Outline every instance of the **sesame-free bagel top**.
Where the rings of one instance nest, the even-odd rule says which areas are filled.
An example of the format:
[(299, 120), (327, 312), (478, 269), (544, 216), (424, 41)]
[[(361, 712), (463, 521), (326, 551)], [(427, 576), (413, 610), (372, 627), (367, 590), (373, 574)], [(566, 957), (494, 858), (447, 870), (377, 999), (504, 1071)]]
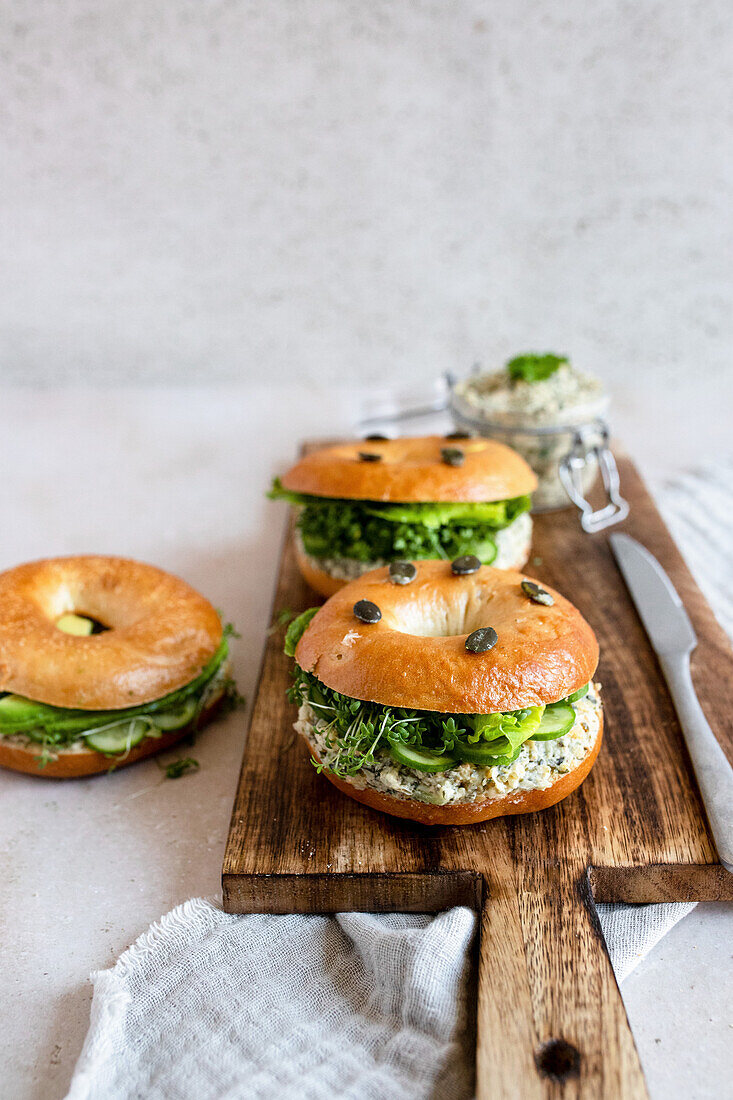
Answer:
[[(328, 687), (344, 695), (389, 706), (449, 713), (496, 713), (554, 702), (571, 694), (590, 681), (598, 663), (598, 645), (592, 629), (568, 599), (544, 585), (555, 601), (551, 607), (532, 602), (520, 587), (524, 574), (483, 566), (471, 575), (455, 576), (448, 561), (418, 561), (416, 579), (402, 587), (389, 581), (387, 566), (371, 571), (341, 589), (315, 614), (296, 648), (295, 658), (300, 667), (313, 674)], [(478, 628), (493, 626), (499, 641), (485, 653), (471, 653), (465, 648), (466, 637)], [(381, 610), (381, 619), (372, 625), (361, 622), (354, 614), (354, 605), (365, 598)]]
[[(378, 441), (354, 441), (314, 451), (305, 456), (282, 477), (282, 484), (286, 489), (305, 494), (330, 498), (379, 501), (396, 503), (489, 502), (510, 499), (530, 493), (536, 488), (537, 480), (529, 465), (512, 449), (494, 440), (479, 438), (450, 440), (443, 435)], [(461, 451), (463, 457), (460, 465), (452, 465), (445, 461), (442, 451)], [(363, 460), (362, 454), (379, 456), (378, 460)]]
[[(54, 706), (94, 710), (126, 708), (153, 701), (192, 682), (214, 654), (222, 637), (222, 624), (214, 607), (185, 582), (153, 566), (117, 557), (79, 556), (35, 561), (0, 573), (0, 689)], [(72, 612), (87, 616), (109, 628), (100, 633), (81, 637), (65, 633), (55, 625), (62, 615)]]

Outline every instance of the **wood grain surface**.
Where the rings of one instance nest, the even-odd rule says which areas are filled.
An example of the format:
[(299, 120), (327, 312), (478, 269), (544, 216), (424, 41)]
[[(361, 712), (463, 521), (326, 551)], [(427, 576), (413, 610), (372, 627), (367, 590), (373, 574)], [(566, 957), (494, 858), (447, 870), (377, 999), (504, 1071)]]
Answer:
[[(677, 720), (655, 657), (610, 552), (606, 534), (584, 535), (572, 510), (537, 517), (528, 574), (548, 582), (573, 600), (595, 629), (600, 642), (605, 728), (604, 745), (589, 779), (565, 801), (541, 814), (499, 819), (473, 826), (433, 829), (379, 814), (338, 793), (310, 764), (307, 751), (292, 729), (296, 709), (284, 698), (292, 662), (282, 654), (283, 631), (275, 628), (268, 637), (223, 867), (224, 906), (230, 912), (437, 911), (459, 903), (481, 911), (476, 1089), (480, 1097), (618, 1097), (646, 1095), (635, 1047), (595, 913), (594, 901), (733, 900), (733, 877), (719, 866)], [(693, 676), (707, 718), (732, 760), (733, 668), (728, 640), (693, 580), (632, 463), (623, 457), (618, 464), (632, 514), (621, 528), (644, 543), (668, 571), (691, 615), (700, 642), (693, 658)], [(283, 609), (299, 610), (318, 602), (299, 578), (290, 535), (286, 536), (272, 619)]]

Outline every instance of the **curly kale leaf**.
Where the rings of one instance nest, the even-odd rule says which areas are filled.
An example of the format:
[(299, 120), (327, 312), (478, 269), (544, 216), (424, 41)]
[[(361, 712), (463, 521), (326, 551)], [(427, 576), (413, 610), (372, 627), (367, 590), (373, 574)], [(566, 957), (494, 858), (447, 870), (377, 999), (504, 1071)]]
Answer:
[(467, 553), (475, 554), (485, 564), (490, 564), (496, 556), (496, 531), (507, 526), (530, 507), (530, 499), (526, 496), (498, 502), (467, 504), (388, 504), (366, 501), (351, 501), (326, 498), (302, 497), (280, 489), (276, 483), (270, 495), (302, 505), (298, 525), (306, 553), (316, 558), (342, 557), (364, 562), (379, 560), (444, 558), (449, 560)]

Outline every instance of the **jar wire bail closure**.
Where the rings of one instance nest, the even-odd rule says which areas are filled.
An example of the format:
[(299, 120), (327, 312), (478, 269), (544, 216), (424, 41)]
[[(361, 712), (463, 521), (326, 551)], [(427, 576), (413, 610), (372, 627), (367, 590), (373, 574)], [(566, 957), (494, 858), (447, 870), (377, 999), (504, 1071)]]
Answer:
[[(605, 421), (599, 420), (594, 423), (601, 435), (601, 441), (588, 448), (584, 439), (582, 428), (576, 431), (572, 450), (560, 462), (558, 468), (559, 477), (569, 497), (581, 511), (581, 525), (586, 532), (594, 533), (620, 522), (628, 516), (630, 509), (629, 504), (621, 494), (617, 463), (609, 446), (609, 429)], [(594, 457), (601, 474), (608, 500), (604, 506), (594, 510), (584, 494), (580, 475), (585, 467), (589, 453)]]

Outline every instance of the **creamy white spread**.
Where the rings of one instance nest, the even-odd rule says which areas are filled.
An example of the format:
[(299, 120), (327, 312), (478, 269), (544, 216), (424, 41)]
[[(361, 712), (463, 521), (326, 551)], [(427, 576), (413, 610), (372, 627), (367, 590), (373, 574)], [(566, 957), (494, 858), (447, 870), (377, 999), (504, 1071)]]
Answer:
[(605, 408), (606, 400), (602, 384), (598, 379), (582, 373), (569, 364), (563, 364), (546, 379), (528, 382), (521, 379), (513, 380), (506, 370), (471, 377), (457, 384), (454, 392), (477, 416), (497, 425), (510, 427), (535, 426), (561, 426), (579, 424), (599, 415)]
[[(462, 763), (444, 772), (432, 774), (409, 768), (393, 760), (388, 750), (377, 750), (374, 764), (365, 766), (348, 780), (357, 789), (371, 788), (397, 798), (408, 798), (436, 805), (447, 805), (502, 798), (515, 791), (544, 790), (580, 765), (594, 746), (600, 729), (602, 714), (599, 684), (593, 683), (585, 698), (575, 703), (576, 722), (568, 733), (552, 741), (526, 741), (516, 760), (508, 765), (484, 767), (468, 763)], [(328, 767), (338, 751), (329, 741), (327, 731), (328, 723), (306, 703), (300, 707), (295, 728), (315, 750), (320, 760)]]
[[(525, 564), (530, 550), (532, 527), (532, 520), (529, 512), (524, 512), (505, 528), (497, 530), (494, 535), (498, 553), (492, 564), (495, 568), (519, 569)], [(387, 564), (385, 560), (378, 559), (370, 562), (363, 562), (344, 557), (328, 558), (316, 558), (306, 553), (300, 532), (296, 527), (295, 536), (299, 550), (313, 568), (324, 571), (334, 578), (347, 581), (356, 579), (368, 571)]]

